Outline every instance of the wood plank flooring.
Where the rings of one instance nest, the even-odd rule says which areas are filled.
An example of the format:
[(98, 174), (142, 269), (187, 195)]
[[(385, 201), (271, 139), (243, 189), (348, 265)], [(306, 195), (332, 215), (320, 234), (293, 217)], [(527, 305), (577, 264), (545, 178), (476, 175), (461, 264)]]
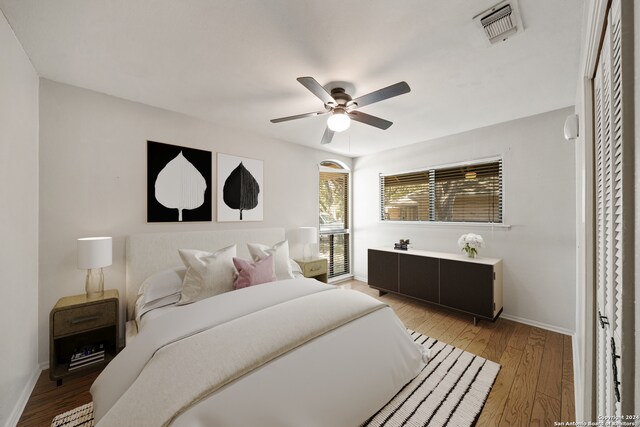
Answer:
[[(556, 421), (575, 421), (574, 394), (571, 337), (499, 318), (496, 322), (480, 321), (477, 326), (473, 325), (472, 317), (391, 294), (378, 297), (378, 292), (368, 287), (366, 283), (353, 280), (341, 283), (341, 287), (352, 288), (382, 300), (394, 309), (406, 326), (416, 331), (501, 364), (501, 369), (477, 422), (477, 426), (550, 426)], [(66, 379), (59, 388), (48, 377), (48, 371), (43, 371), (35, 387), (18, 424), (19, 427), (50, 426), (52, 418), (56, 415), (91, 401), (89, 389), (99, 372), (92, 372), (85, 375)]]

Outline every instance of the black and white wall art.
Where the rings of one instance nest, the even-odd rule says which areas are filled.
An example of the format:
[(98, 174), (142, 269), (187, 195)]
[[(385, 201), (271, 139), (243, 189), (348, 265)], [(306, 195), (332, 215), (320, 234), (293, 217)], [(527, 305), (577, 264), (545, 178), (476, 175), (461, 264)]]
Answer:
[(147, 141), (147, 222), (177, 222), (200, 221), (212, 221), (212, 153), (208, 151), (178, 146), (151, 141)]
[(263, 221), (263, 161), (254, 159), (217, 153), (217, 218), (218, 222), (239, 221)]

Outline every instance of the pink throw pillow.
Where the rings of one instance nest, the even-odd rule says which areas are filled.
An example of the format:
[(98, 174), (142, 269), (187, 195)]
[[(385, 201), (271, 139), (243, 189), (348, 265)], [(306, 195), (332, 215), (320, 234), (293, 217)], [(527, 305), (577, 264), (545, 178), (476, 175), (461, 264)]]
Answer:
[(234, 288), (239, 289), (251, 286), (274, 281), (276, 280), (273, 254), (254, 263), (248, 261), (243, 259), (234, 257), (233, 260), (234, 265), (238, 271), (238, 275), (234, 283)]

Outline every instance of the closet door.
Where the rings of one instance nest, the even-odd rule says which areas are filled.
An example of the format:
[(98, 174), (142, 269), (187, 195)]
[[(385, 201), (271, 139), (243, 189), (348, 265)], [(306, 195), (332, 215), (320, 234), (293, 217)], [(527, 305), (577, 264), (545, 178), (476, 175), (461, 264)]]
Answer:
[[(593, 82), (594, 86), (595, 162), (594, 169), (595, 173), (596, 265), (596, 299), (597, 319), (596, 349), (597, 371), (596, 375), (597, 411), (599, 416), (618, 416), (632, 414), (633, 408), (632, 395), (625, 390), (633, 390), (633, 360), (623, 349), (633, 348), (634, 334), (631, 316), (634, 308), (628, 306), (633, 297), (633, 278), (630, 274), (633, 261), (632, 247), (624, 239), (625, 218), (631, 218), (629, 210), (633, 205), (633, 193), (630, 156), (626, 153), (634, 142), (626, 135), (626, 128), (632, 121), (625, 117), (623, 90), (626, 86), (623, 71), (623, 48), (620, 0), (614, 0), (610, 9), (601, 51)], [(625, 266), (625, 257), (629, 265)]]

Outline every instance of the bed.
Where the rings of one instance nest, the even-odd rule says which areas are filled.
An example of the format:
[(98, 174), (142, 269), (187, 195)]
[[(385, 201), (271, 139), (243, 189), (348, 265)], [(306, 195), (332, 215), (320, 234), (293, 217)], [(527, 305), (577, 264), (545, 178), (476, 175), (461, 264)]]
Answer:
[[(341, 289), (293, 274), (292, 278), (265, 283), (215, 295), (187, 305), (164, 307), (136, 332), (131, 329), (127, 345), (99, 376), (91, 388), (96, 426), (150, 425), (195, 426), (359, 426), (382, 407), (425, 366), (424, 350), (410, 338), (401, 322), (389, 307), (359, 292)], [(257, 229), (132, 235), (127, 240), (127, 312), (129, 319), (135, 320), (136, 301), (143, 282), (158, 272), (180, 264), (179, 250), (189, 247), (210, 252), (235, 243), (238, 257), (249, 258), (247, 244), (259, 242), (268, 246), (284, 240), (284, 229)]]

